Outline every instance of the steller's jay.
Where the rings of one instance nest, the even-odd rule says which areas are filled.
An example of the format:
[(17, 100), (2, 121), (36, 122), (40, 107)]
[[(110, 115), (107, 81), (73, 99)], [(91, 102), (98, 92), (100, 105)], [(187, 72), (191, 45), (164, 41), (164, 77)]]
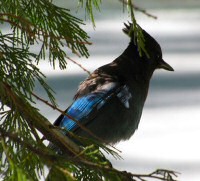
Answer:
[[(75, 96), (74, 97), (74, 101), (65, 112), (76, 120), (77, 120), (95, 135), (106, 143), (114, 144), (122, 140), (126, 140), (130, 138), (138, 127), (145, 101), (148, 93), (149, 83), (154, 70), (161, 68), (169, 71), (173, 71), (173, 69), (170, 65), (163, 61), (161, 48), (157, 41), (149, 35), (146, 31), (142, 30), (145, 42), (145, 48), (147, 54), (143, 53), (140, 57), (137, 44), (135, 42), (136, 38), (131, 23), (127, 24), (123, 30), (126, 34), (130, 36), (131, 40), (128, 46), (122, 54), (112, 62), (96, 69), (86, 80), (81, 83)], [(62, 115), (55, 121), (54, 125), (61, 127), (78, 135), (88, 137), (92, 137), (88, 132), (79, 127), (79, 125), (67, 116)]]

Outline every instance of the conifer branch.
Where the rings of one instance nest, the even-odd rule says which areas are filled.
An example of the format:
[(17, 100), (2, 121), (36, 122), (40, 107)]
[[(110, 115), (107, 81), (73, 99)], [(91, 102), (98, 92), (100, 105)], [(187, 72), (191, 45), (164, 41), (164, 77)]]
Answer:
[[(157, 16), (151, 14), (147, 12), (148, 11), (144, 9), (135, 5), (136, 4), (132, 4), (132, 7), (137, 11), (141, 12), (149, 17), (154, 18), (152, 19), (157, 19)], [(128, 5), (128, 4), (127, 0), (118, 0), (121, 2), (126, 5)]]
[(40, 156), (41, 158), (46, 156), (50, 153), (46, 154), (48, 153), (44, 150), (44, 147), (42, 150), (35, 148), (37, 147), (31, 144), (25, 140), (20, 139), (20, 135), (19, 137), (18, 133), (11, 133), (6, 131), (0, 127), (0, 138), (7, 137), (16, 142), (27, 148), (31, 151)]
[(75, 155), (76, 155), (81, 151), (79, 147), (68, 138), (61, 133), (57, 130), (55, 129), (51, 129), (52, 125), (48, 120), (44, 117), (34, 108), (27, 102), (19, 97), (12, 89), (8, 84), (0, 82), (0, 88), (1, 92), (2, 92), (9, 97), (11, 102), (7, 105), (14, 107), (17, 111), (21, 113), (21, 115), (25, 120), (31, 124), (44, 135), (50, 141), (56, 145), (64, 152), (68, 151)]
[(81, 160), (76, 158), (59, 156), (60, 155), (55, 155), (50, 152), (47, 150), (41, 150), (35, 147), (29, 143), (24, 140), (22, 141), (17, 135), (17, 133), (9, 133), (0, 128), (0, 136), (3, 137), (8, 137), (13, 140), (23, 145), (39, 156), (45, 160), (45, 162), (51, 165), (58, 164), (58, 165), (62, 163), (64, 162), (62, 161), (70, 161), (70, 162), (82, 165), (88, 166), (93, 169), (95, 170), (98, 169), (104, 170), (106, 172), (113, 172), (120, 176), (122, 178), (126, 180), (134, 181), (136, 179), (143, 181), (146, 178), (150, 179), (148, 178), (164, 181), (178, 181), (175, 179), (177, 176), (177, 172), (176, 172), (169, 170), (165, 170), (159, 169), (149, 174), (135, 174), (117, 170), (111, 167), (105, 167), (101, 165), (93, 163), (87, 160)]

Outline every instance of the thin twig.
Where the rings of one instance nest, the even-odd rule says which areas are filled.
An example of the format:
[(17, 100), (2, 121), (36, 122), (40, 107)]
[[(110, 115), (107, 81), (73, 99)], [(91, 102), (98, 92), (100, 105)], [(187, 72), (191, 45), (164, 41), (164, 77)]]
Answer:
[[(82, 129), (87, 132), (92, 136), (93, 136), (98, 139), (101, 139), (97, 137), (93, 134), (95, 133), (93, 133), (83, 125), (77, 120), (62, 110), (53, 105), (47, 101), (43, 99), (34, 93), (31, 94), (37, 99), (44, 103), (53, 109), (58, 111), (59, 112), (63, 115), (67, 116), (68, 118), (72, 120)], [(103, 141), (102, 139), (101, 141)]]
[[(157, 16), (153, 15), (149, 13), (144, 9), (141, 8), (133, 4), (132, 7), (137, 11), (141, 12), (149, 17), (154, 18), (152, 19), (157, 19)], [(127, 0), (118, 0), (123, 3), (124, 6), (124, 4), (128, 5)]]
[(80, 64), (74, 60), (69, 57), (66, 58), (68, 59), (75, 64), (79, 66), (82, 70), (86, 72), (91, 76), (91, 72), (89, 71)]

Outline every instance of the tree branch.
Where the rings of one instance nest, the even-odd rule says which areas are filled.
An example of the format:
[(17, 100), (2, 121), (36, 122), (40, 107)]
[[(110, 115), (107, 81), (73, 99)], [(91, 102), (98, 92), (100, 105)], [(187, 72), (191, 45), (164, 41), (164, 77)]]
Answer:
[(0, 90), (4, 93), (2, 93), (4, 97), (5, 95), (13, 102), (8, 102), (10, 103), (9, 107), (14, 107), (28, 123), (34, 125), (34, 127), (38, 130), (50, 141), (54, 144), (56, 145), (64, 152), (68, 151), (74, 155), (78, 155), (80, 153), (81, 149), (73, 142), (59, 131), (56, 129), (51, 129), (52, 125), (48, 120), (44, 117), (33, 107), (27, 102), (19, 97), (12, 89), (8, 84), (1, 82), (0, 83)]
[(21, 140), (17, 133), (13, 133), (7, 132), (0, 127), (0, 136), (3, 137), (8, 137), (14, 141), (19, 143), (27, 148), (31, 151), (36, 154), (43, 159), (45, 159), (45, 162), (49, 165), (51, 166), (55, 164), (62, 163), (66, 161), (69, 161), (77, 164), (86, 165), (94, 169), (101, 169), (107, 172), (113, 172), (119, 175), (120, 175), (127, 180), (134, 181), (136, 178), (142, 181), (146, 178), (150, 178), (158, 180), (167, 181), (177, 181), (172, 177), (177, 177), (177, 172), (176, 172), (169, 170), (157, 170), (149, 174), (135, 174), (127, 172), (117, 170), (111, 167), (107, 167), (97, 164), (90, 162), (92, 161), (84, 160), (80, 160), (76, 157), (74, 158), (70, 158), (65, 156), (50, 154), (52, 153), (45, 149), (40, 150), (42, 149), (37, 148), (24, 140)]

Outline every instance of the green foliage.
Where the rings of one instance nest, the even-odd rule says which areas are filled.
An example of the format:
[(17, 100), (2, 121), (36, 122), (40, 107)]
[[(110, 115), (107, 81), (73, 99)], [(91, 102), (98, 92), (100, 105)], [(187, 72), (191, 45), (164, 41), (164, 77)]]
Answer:
[(89, 16), (93, 24), (93, 26), (95, 26), (95, 22), (93, 9), (95, 8), (96, 10), (100, 11), (100, 8), (101, 0), (79, 0), (79, 6), (83, 7), (81, 8), (85, 7), (86, 14)]
[[(144, 175), (141, 176), (119, 171), (113, 168), (111, 164), (104, 155), (105, 152), (112, 155), (116, 158), (120, 157), (113, 148), (93, 140), (77, 137), (75, 138), (83, 143), (84, 147), (79, 147), (67, 137), (63, 135), (59, 129), (53, 126), (49, 122), (37, 109), (33, 107), (35, 98), (41, 100), (51, 107), (58, 110), (54, 96), (54, 92), (46, 83), (45, 77), (38, 67), (38, 63), (42, 60), (46, 61), (52, 65), (53, 69), (57, 61), (61, 70), (67, 67), (67, 61), (72, 53), (81, 56), (89, 57), (89, 54), (86, 46), (90, 44), (88, 35), (80, 26), (84, 25), (83, 21), (71, 15), (69, 10), (54, 5), (51, 0), (0, 0), (0, 21), (1, 25), (0, 34), (0, 101), (1, 105), (0, 110), (0, 175), (3, 180), (8, 181), (36, 181), (41, 179), (44, 175), (44, 167), (48, 167), (50, 172), (46, 180), (111, 180), (134, 180), (134, 178), (143, 178)], [(79, 0), (79, 6), (84, 8), (95, 26), (94, 13), (93, 8), (100, 10), (101, 0)], [(51, 104), (33, 93), (36, 80), (48, 95)], [(138, 34), (138, 45), (142, 45), (142, 36), (136, 23), (132, 10), (131, 16)], [(44, 143), (44, 140), (50, 141), (56, 146), (57, 150), (53, 150)], [(150, 174), (145, 177), (151, 177)], [(6, 31), (3, 27), (2, 26), (6, 27)]]
[[(1, 168), (3, 168), (3, 175), (5, 175), (4, 181), (5, 180), (14, 180), (12, 181), (20, 180), (18, 181), (25, 180), (37, 180), (38, 177), (37, 172), (40, 174), (43, 172), (43, 166), (44, 166), (37, 154), (35, 154), (28, 149), (25, 145), (25, 143), (28, 143), (35, 147), (40, 144), (36, 142), (31, 132), (32, 132), (30, 127), (24, 119), (17, 110), (9, 110), (1, 113), (1, 129), (0, 131), (2, 136), (1, 140), (2, 146), (2, 155)], [(5, 137), (4, 132), (9, 133), (9, 137)], [(38, 170), (35, 172), (32, 170)]]
[[(74, 53), (81, 54), (79, 55), (89, 57), (87, 49), (85, 45), (89, 44), (88, 39), (87, 33), (83, 31), (79, 26), (84, 24), (81, 20), (69, 14), (69, 10), (59, 7), (55, 5), (48, 0), (34, 0), (30, 1), (24, 0), (20, 0), (14, 1), (10, 0), (1, 1), (1, 22), (8, 22), (11, 26), (13, 33), (13, 38), (16, 37), (21, 39), (20, 45), (22, 48), (29, 47), (34, 44), (40, 44), (40, 49), (36, 57), (37, 63), (40, 58), (45, 58), (48, 54), (48, 58), (51, 64), (54, 66), (56, 60), (58, 60), (61, 69), (66, 68), (66, 60), (67, 51), (70, 50)], [(46, 53), (47, 49), (49, 53)]]
[(54, 102), (54, 97), (53, 99), (52, 91), (48, 85), (46, 84), (44, 79), (45, 77), (40, 71), (37, 66), (33, 62), (36, 57), (36, 54), (30, 52), (28, 47), (27, 46), (23, 47), (22, 41), (19, 37), (14, 37), (13, 34), (8, 34), (2, 35), (4, 34), (0, 33), (0, 68), (1, 66), (0, 73), (0, 81), (3, 82), (7, 82), (14, 90), (20, 94), (23, 94), (24, 97), (32, 101), (31, 96), (31, 92), (33, 91), (35, 80), (39, 81), (42, 86), (46, 91), (48, 95), (52, 102)]
[(133, 23), (132, 24), (133, 28), (132, 26), (132, 31), (133, 31), (135, 36), (134, 37), (134, 42), (138, 47), (139, 52), (140, 56), (143, 56), (143, 52), (147, 57), (149, 57), (148, 53), (145, 48), (145, 41), (142, 31), (141, 27), (137, 24), (134, 14), (133, 9), (133, 5), (132, 0), (127, 0), (128, 10), (131, 16), (131, 19)]

